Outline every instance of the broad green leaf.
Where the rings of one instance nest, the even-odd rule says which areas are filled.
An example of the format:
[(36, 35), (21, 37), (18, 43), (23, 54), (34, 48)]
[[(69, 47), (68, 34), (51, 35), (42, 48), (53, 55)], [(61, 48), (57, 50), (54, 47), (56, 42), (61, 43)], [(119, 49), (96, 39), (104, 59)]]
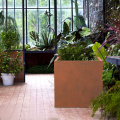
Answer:
[(97, 42), (95, 42), (95, 43), (92, 47), (94, 54), (98, 57), (99, 57), (104, 61), (106, 61), (107, 52), (105, 48), (103, 46), (100, 50), (99, 48), (101, 47), (101, 44)]
[(63, 28), (63, 32), (64, 36), (68, 34), (69, 34), (69, 27), (67, 23), (65, 22), (64, 21)]
[(81, 29), (83, 30), (78, 33), (83, 37), (90, 35), (91, 33), (90, 29), (86, 27), (84, 27)]

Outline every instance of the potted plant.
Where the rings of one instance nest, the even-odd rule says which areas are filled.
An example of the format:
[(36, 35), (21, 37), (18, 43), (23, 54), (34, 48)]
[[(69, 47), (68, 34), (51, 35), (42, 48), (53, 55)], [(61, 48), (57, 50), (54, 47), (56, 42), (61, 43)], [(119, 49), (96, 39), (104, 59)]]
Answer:
[(92, 99), (97, 97), (102, 92), (103, 86), (102, 78), (103, 62), (102, 60), (98, 58), (99, 59), (94, 58), (94, 55), (91, 47), (89, 45), (88, 47), (85, 41), (81, 42), (75, 46), (69, 45), (64, 48), (58, 50), (58, 55), (61, 57), (57, 57), (57, 58), (54, 62), (54, 68), (55, 88), (55, 107), (89, 107)]
[(11, 50), (15, 47), (16, 39), (16, 37), (17, 35), (15, 31), (13, 33), (10, 28), (8, 31), (4, 31), (1, 33), (2, 45), (5, 50), (0, 49), (0, 64), (1, 62), (0, 67), (1, 77), (3, 81), (3, 84), (6, 85), (13, 85), (15, 74), (17, 74), (21, 71), (22, 71), (24, 67), (23, 62), (22, 56), (23, 56), (22, 52), (14, 51)]
[(22, 54), (21, 52), (17, 52), (17, 55), (13, 57), (12, 54), (13, 53), (9, 51), (3, 52), (5, 51), (0, 50), (0, 64), (1, 62), (0, 67), (1, 77), (3, 81), (3, 85), (13, 85), (15, 74), (17, 74), (21, 71), (22, 71), (24, 67), (23, 66), (23, 62), (21, 61), (21, 57), (19, 57), (23, 55)]

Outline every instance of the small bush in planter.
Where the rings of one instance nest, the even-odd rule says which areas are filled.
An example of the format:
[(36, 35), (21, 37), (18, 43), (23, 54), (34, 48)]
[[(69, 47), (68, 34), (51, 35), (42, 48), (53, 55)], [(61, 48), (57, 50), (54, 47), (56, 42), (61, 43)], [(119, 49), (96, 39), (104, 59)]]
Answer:
[(87, 47), (87, 46), (86, 42), (83, 41), (81, 42), (75, 46), (75, 47), (70, 44), (66, 47), (58, 50), (58, 55), (60, 56), (60, 60), (94, 60), (94, 56), (93, 51), (91, 47)]
[(24, 69), (24, 66), (22, 60), (21, 62), (21, 57), (19, 57), (23, 54), (21, 52), (17, 52), (17, 55), (15, 57), (11, 57), (12, 53), (13, 52), (8, 51), (4, 52), (5, 51), (0, 50), (0, 70), (2, 77), (1, 75), (3, 82), (3, 84), (6, 85), (13, 85), (14, 79), (14, 75), (17, 74)]
[(17, 74), (21, 71), (22, 71), (24, 67), (23, 66), (23, 61), (22, 63), (20, 56), (23, 54), (21, 52), (17, 52), (17, 56), (15, 58), (11, 57), (10, 53), (12, 52), (5, 52), (0, 50), (0, 64), (1, 62), (0, 67), (0, 71), (3, 73), (12, 73), (13, 75), (13, 73)]

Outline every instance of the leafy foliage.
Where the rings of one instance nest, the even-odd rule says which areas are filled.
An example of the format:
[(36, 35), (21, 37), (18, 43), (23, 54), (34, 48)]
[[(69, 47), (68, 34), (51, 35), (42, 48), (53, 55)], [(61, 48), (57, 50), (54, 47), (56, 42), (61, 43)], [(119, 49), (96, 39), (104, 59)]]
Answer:
[(106, 61), (107, 52), (105, 48), (103, 46), (100, 50), (101, 44), (97, 42), (95, 42), (95, 43), (92, 47), (93, 51), (97, 57), (99, 57), (104, 61)]
[(119, 74), (120, 74), (120, 70), (117, 70), (115, 65), (107, 62), (104, 62), (103, 65), (103, 70), (102, 79), (104, 84), (104, 88), (107, 90), (113, 86), (114, 84), (115, 86), (116, 81), (118, 81), (120, 79)]
[(27, 69), (26, 68), (26, 73), (38, 74), (42, 73), (40, 74), (47, 73), (54, 73), (54, 66), (52, 64), (48, 69), (48, 66), (46, 65), (40, 65), (42, 66), (38, 65), (36, 66), (31, 67)]
[(3, 25), (4, 24), (4, 20), (5, 18), (3, 14), (3, 11), (1, 11), (0, 14), (0, 25)]
[[(103, 61), (103, 71), (102, 78), (104, 85), (105, 89), (107, 90), (114, 85), (115, 85), (116, 82), (119, 78), (119, 70), (117, 70), (115, 65), (110, 63), (106, 62), (106, 57), (108, 53), (108, 52), (103, 46), (100, 50), (101, 44), (97, 42), (95, 42), (95, 43), (92, 47), (93, 51), (96, 56), (101, 58)], [(119, 46), (118, 47), (116, 46), (113, 53), (114, 53), (114, 55), (118, 54), (118, 50)]]
[(21, 52), (17, 52), (17, 55), (14, 57), (12, 57), (12, 52), (8, 51), (10, 52), (5, 52), (1, 50), (0, 51), (0, 71), (3, 73), (13, 73), (11, 74), (15, 73), (16, 74), (23, 70), (24, 68), (23, 62), (21, 61), (21, 57), (22, 53)]
[(25, 44), (25, 48), (26, 50), (30, 50), (30, 45), (29, 44)]
[[(58, 48), (63, 48), (61, 47), (65, 45), (62, 44), (67, 44), (66, 40), (67, 41), (68, 41), (72, 42), (80, 40), (82, 37), (82, 39), (84, 38), (84, 40), (87, 39), (85, 36), (91, 35), (89, 34), (91, 33), (89, 28), (86, 28), (86, 26), (84, 18), (82, 15), (79, 15), (78, 10), (78, 5), (77, 0), (73, 1), (75, 2), (75, 8), (76, 16), (73, 17), (75, 18), (73, 22), (75, 27), (77, 28), (73, 31), (71, 33), (69, 27), (69, 26), (65, 21), (66, 19), (73, 20), (69, 17), (64, 20), (63, 28), (63, 32), (60, 33), (57, 37), (57, 39), (55, 43), (53, 44), (58, 44), (56, 43), (60, 44), (58, 46)], [(84, 32), (81, 32), (82, 31)]]
[(82, 38), (83, 37), (90, 35), (91, 33), (90, 29), (86, 27), (82, 27), (82, 31), (79, 32)]
[(70, 31), (69, 28), (68, 24), (65, 22), (64, 21), (63, 28), (63, 34), (65, 37), (68, 33), (69, 34)]
[(6, 50), (10, 50), (15, 47), (16, 39), (17, 34), (16, 33), (11, 31), (11, 30), (10, 28), (7, 32), (5, 31), (4, 31), (1, 33), (2, 43)]
[(39, 36), (37, 32), (33, 31), (31, 31), (30, 34), (31, 39), (32, 39), (37, 42), (38, 40), (39, 42)]
[(82, 42), (81, 42), (74, 47), (70, 44), (66, 47), (62, 49), (60, 49), (59, 48), (58, 53), (60, 57), (60, 60), (94, 60), (94, 57), (93, 52), (91, 47), (87, 47), (87, 45), (84, 41)]
[(117, 119), (118, 120), (120, 119), (120, 81), (117, 81), (115, 85), (110, 88), (107, 92), (103, 91), (103, 93), (95, 99), (93, 100), (91, 104), (91, 106), (92, 110), (93, 108), (92, 117), (94, 116), (96, 111), (100, 108), (103, 109), (103, 113), (102, 114), (101, 119), (105, 116), (107, 115), (108, 118), (116, 117)]
[(77, 30), (81, 29), (82, 27), (86, 27), (86, 24), (83, 16), (81, 15), (79, 15), (78, 10), (78, 5), (77, 0), (75, 0), (75, 12), (76, 14), (74, 22), (76, 29)]
[(39, 48), (41, 50), (45, 50), (50, 49), (54, 46), (55, 38), (54, 34), (52, 34), (46, 31), (42, 31), (41, 34), (41, 38), (39, 38), (39, 36), (37, 32), (33, 31), (31, 31), (30, 34), (31, 40), (32, 38), (35, 42), (35, 46)]
[[(18, 49), (19, 47), (20, 42), (21, 38), (19, 32), (17, 24), (15, 19), (9, 16), (7, 17), (7, 21), (6, 20), (6, 18), (5, 18), (2, 10), (0, 13), (0, 19), (1, 23), (0, 24), (1, 24), (0, 29), (0, 34), (4, 31), (6, 32), (7, 30), (11, 30), (11, 32), (15, 32), (16, 34), (16, 39), (14, 45), (14, 49)], [(6, 22), (8, 22), (7, 23), (7, 27), (6, 25)], [(0, 47), (2, 47), (1, 45)], [(0, 36), (0, 37), (1, 37), (2, 36)], [(0, 40), (0, 42), (1, 42), (1, 41)]]

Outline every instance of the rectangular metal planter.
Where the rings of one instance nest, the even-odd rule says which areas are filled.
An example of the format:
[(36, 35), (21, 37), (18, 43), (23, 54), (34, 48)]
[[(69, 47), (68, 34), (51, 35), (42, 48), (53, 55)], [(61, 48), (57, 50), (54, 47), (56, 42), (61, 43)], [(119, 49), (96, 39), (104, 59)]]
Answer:
[(54, 61), (54, 70), (55, 88), (55, 107), (89, 107), (92, 99), (97, 97), (97, 96), (101, 94), (103, 87), (102, 76), (103, 66), (103, 62), (100, 58), (98, 61), (65, 61), (57, 60), (60, 58), (56, 57), (58, 58)]

